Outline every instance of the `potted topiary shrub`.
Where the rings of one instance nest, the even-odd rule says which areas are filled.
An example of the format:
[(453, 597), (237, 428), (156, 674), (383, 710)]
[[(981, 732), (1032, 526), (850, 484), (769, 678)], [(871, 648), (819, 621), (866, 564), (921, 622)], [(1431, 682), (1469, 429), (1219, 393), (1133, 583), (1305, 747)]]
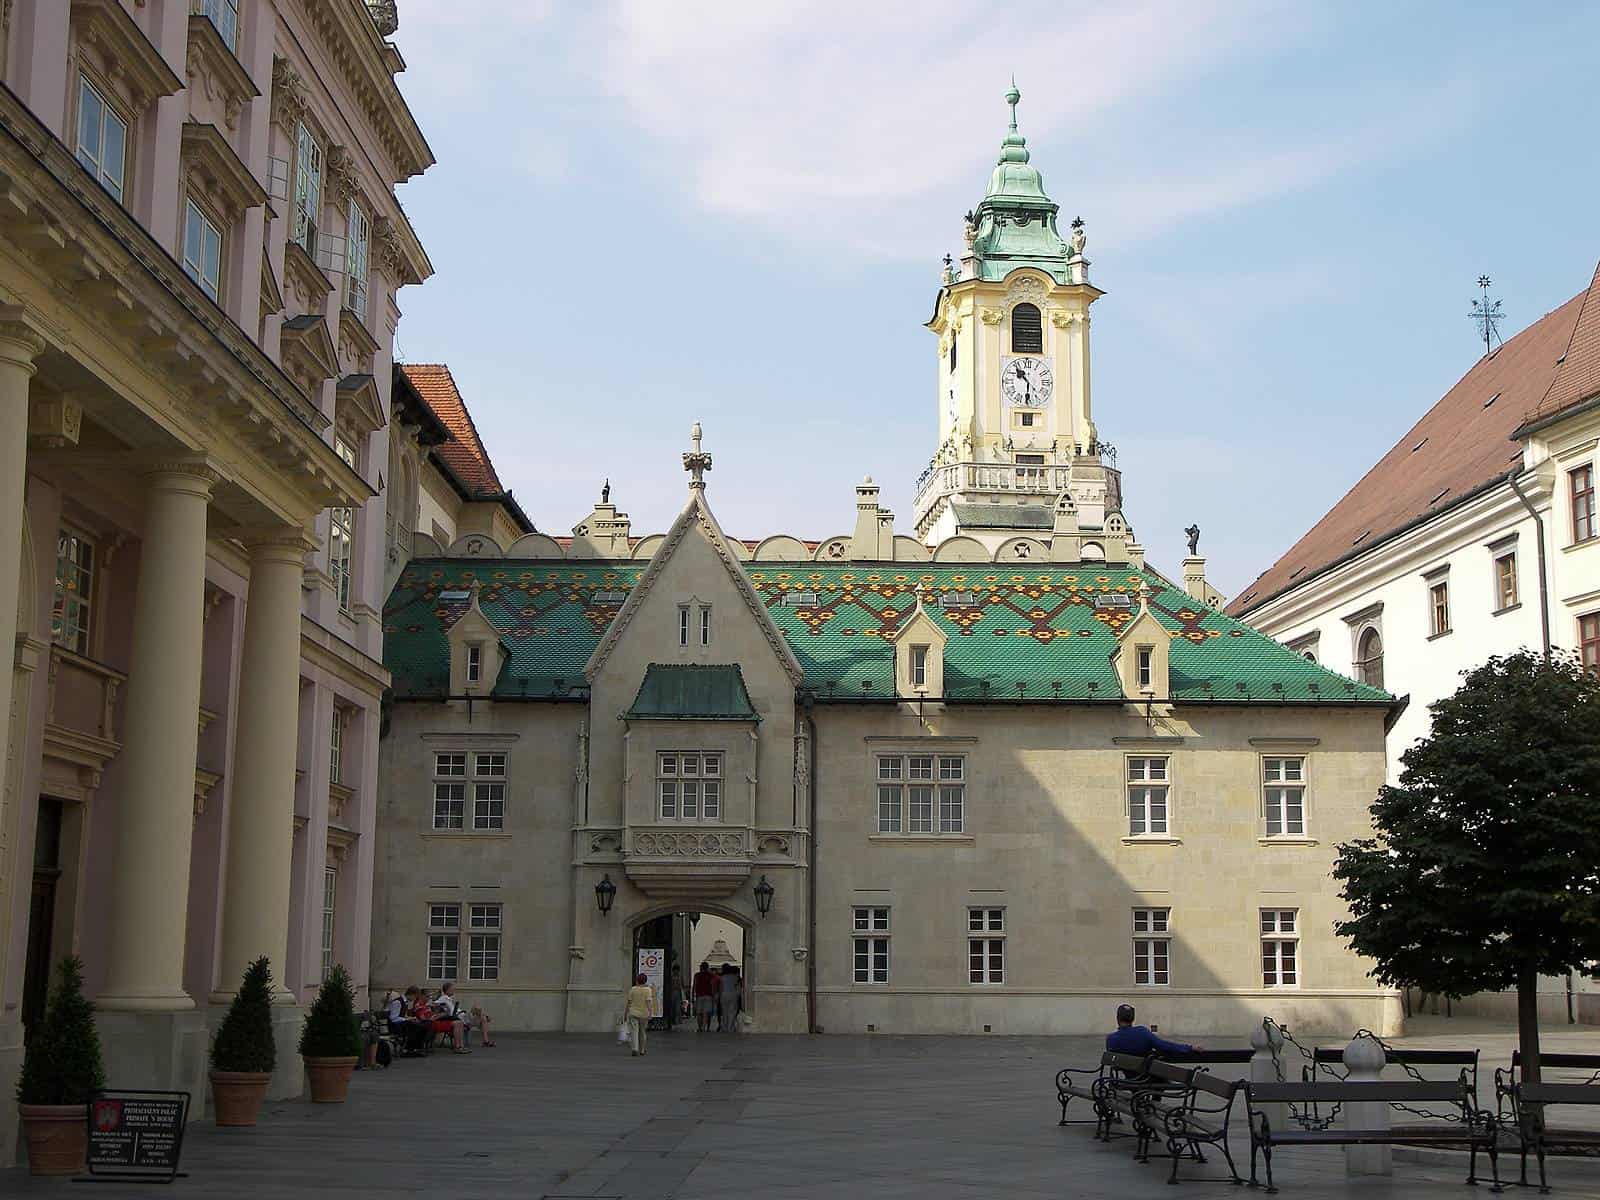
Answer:
[(269, 960), (263, 956), (249, 965), (212, 1044), (210, 1077), (216, 1122), (220, 1126), (253, 1126), (256, 1122), (276, 1062), (271, 1013), (271, 974)]
[(316, 1103), (342, 1103), (346, 1099), (350, 1078), (362, 1050), (359, 1020), (354, 1009), (354, 988), (345, 967), (335, 965), (322, 985), (315, 1001), (305, 1019), (298, 1047), (306, 1068), (312, 1101)]
[(91, 1002), (83, 995), (81, 959), (69, 956), (58, 964), (56, 985), (49, 997), (45, 1013), (29, 1032), (17, 1094), (28, 1150), (30, 1172), (36, 1175), (74, 1175), (84, 1171), (87, 1145), (87, 1105), (93, 1094), (105, 1086), (101, 1050)]

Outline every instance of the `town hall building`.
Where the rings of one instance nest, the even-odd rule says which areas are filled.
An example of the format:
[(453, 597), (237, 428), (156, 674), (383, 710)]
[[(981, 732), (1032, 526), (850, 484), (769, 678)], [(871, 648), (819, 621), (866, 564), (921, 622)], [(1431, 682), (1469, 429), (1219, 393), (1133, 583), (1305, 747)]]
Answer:
[(964, 255), (947, 266), (928, 327), (938, 341), (937, 450), (917, 489), (911, 531), (899, 532), (869, 478), (856, 488), (854, 526), (817, 542), (779, 533), (756, 542), (729, 538), (712, 506), (712, 457), (698, 425), (683, 456), (687, 501), (667, 532), (639, 537), (608, 490), (567, 536), (466, 531), (446, 546), (419, 529), (384, 611), (385, 662), (393, 681), (380, 753), (370, 992), (454, 980), (505, 1029), (599, 1031), (615, 1025), (626, 983), (648, 956), (666, 988), (693, 973), (687, 930), (708, 914), (740, 928), (746, 1009), (760, 1032), (1057, 1033), (1104, 1031), (1119, 1000), (1178, 1033), (1238, 1035), (1266, 1012), (1293, 1026), (1394, 1031), (1400, 1004), (1332, 930), (1345, 911), (1329, 871), (1338, 843), (1370, 833), (1368, 808), (1384, 777), (1384, 733), (1405, 706), (1388, 693), (1333, 673), (1222, 613), (1195, 553), (1173, 577), (1149, 565), (1122, 511), (1122, 479), (1091, 415), (1090, 308), (1096, 299), (1081, 221), (1065, 234), (1016, 124), (1014, 88), (1011, 125), (984, 199), (967, 218)]

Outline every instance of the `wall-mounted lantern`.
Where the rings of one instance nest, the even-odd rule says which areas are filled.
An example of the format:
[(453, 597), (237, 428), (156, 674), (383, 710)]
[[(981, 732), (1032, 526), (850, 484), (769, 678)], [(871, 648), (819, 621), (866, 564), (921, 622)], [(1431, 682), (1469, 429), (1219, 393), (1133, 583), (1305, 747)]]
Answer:
[(774, 888), (763, 874), (753, 890), (758, 911), (763, 918), (770, 912), (775, 892)]
[(599, 911), (602, 915), (608, 914), (612, 907), (618, 887), (610, 880), (608, 872), (595, 887), (596, 900)]

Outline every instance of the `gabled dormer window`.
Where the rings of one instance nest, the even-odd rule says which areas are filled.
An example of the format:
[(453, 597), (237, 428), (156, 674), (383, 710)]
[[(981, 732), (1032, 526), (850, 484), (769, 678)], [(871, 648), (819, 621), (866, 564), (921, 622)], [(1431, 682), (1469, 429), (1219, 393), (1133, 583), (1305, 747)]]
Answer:
[(1011, 348), (1013, 353), (1043, 353), (1042, 317), (1038, 307), (1030, 303), (1020, 303), (1011, 310)]

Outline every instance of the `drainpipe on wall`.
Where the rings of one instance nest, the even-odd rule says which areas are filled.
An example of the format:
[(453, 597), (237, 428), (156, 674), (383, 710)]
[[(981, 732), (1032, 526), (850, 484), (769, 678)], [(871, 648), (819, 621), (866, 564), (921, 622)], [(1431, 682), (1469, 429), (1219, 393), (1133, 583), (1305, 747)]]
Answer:
[(808, 817), (809, 863), (807, 875), (808, 908), (807, 957), (807, 991), (808, 1035), (820, 1032), (817, 1022), (817, 864), (817, 729), (813, 716), (814, 696), (807, 692), (803, 698), (802, 709), (808, 732)]
[(1512, 489), (1534, 522), (1535, 526), (1542, 641), (1543, 654), (1548, 658), (1552, 649), (1550, 626), (1546, 552), (1543, 520), (1521, 488), (1517, 478), (1514, 474), (1508, 480)]
[[(1550, 625), (1546, 555), (1543, 519), (1522, 490), (1516, 476), (1512, 475), (1508, 480), (1513, 491), (1535, 524), (1543, 656), (1548, 660), (1552, 647)], [(1575, 1024), (1572, 971), (1567, 971), (1565, 983), (1567, 1018), (1569, 1024)]]

